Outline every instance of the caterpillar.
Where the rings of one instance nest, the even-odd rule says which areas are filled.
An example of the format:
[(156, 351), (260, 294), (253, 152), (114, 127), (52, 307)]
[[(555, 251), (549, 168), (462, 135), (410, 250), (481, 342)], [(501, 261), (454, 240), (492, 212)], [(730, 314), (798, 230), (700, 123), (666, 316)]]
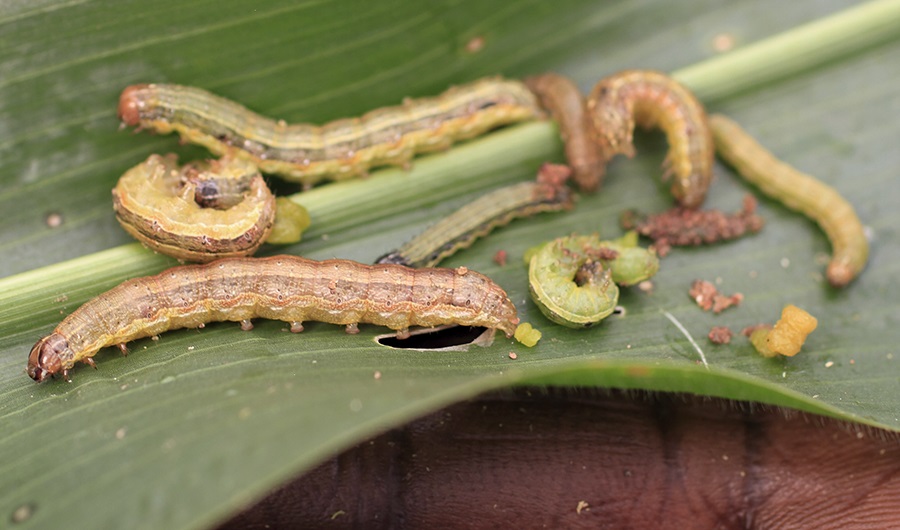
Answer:
[(593, 122), (593, 130), (605, 163), (618, 154), (634, 157), (633, 134), (636, 124), (646, 127), (658, 126), (665, 132), (670, 147), (664, 165), (664, 179), (674, 177), (671, 192), (680, 206), (697, 209), (704, 200), (713, 175), (714, 148), (704, 108), (691, 92), (671, 78), (659, 72), (644, 70), (627, 70), (603, 79), (594, 86), (587, 101), (588, 110)]
[(529, 286), (532, 298), (543, 314), (552, 321), (567, 327), (579, 328), (592, 326), (612, 314), (618, 301), (619, 291), (617, 284), (632, 285), (651, 277), (658, 271), (659, 261), (654, 252), (635, 246), (637, 237), (635, 233), (614, 241), (600, 241), (598, 236), (570, 236), (559, 238), (544, 245), (532, 255), (529, 261)]
[(256, 167), (249, 161), (227, 157), (219, 160), (190, 163), (179, 168), (175, 154), (164, 156), (152, 155), (144, 162), (132, 168), (123, 175), (112, 192), (113, 204), (117, 219), (126, 231), (152, 250), (186, 261), (207, 262), (218, 258), (253, 255), (264, 241), (281, 244), (299, 241), (302, 232), (310, 224), (306, 210), (287, 199), (274, 197)]
[(592, 192), (597, 190), (602, 183), (606, 164), (602, 157), (599, 147), (592, 132), (593, 124), (588, 114), (585, 100), (578, 88), (569, 78), (552, 73), (548, 73), (524, 79), (524, 83), (538, 98), (543, 108), (549, 112), (552, 118), (557, 122), (564, 145), (568, 164), (573, 169), (573, 179), (582, 192)]
[(507, 224), (515, 218), (533, 215), (537, 213), (569, 209), (573, 207), (573, 196), (564, 183), (571, 173), (569, 167), (553, 164), (545, 164), (540, 168), (536, 181), (521, 183), (503, 187), (482, 196), (439, 221), (399, 248), (380, 257), (375, 263), (392, 263), (415, 267), (431, 267), (461, 249), (469, 247), (479, 238), (484, 236), (497, 227)]
[(732, 120), (722, 115), (717, 114), (710, 117), (709, 121), (719, 156), (736, 169), (741, 176), (756, 186), (767, 195), (814, 220), (823, 229), (832, 246), (832, 256), (826, 270), (826, 279), (833, 287), (844, 287), (857, 277), (864, 268), (868, 259), (869, 247), (862, 224), (851, 204), (832, 187), (807, 174), (801, 172), (776, 158)]
[(415, 154), (446, 149), (454, 142), (475, 137), (499, 126), (542, 117), (543, 113), (531, 91), (520, 82), (498, 78), (487, 78), (449, 89), (438, 97), (405, 100), (403, 105), (372, 110), (361, 117), (336, 120), (321, 126), (309, 124), (290, 124), (265, 118), (234, 102), (194, 87), (166, 84), (145, 84), (128, 86), (120, 95), (118, 114), (123, 124), (162, 133), (178, 132), (184, 141), (201, 145), (218, 155), (228, 154), (251, 161), (264, 172), (277, 174), (288, 180), (301, 182), (308, 186), (326, 178), (339, 180), (365, 174), (372, 167), (387, 165), (406, 165)]
[(409, 337), (409, 326), (431, 326), (455, 324), (499, 329), (511, 338), (519, 321), (515, 307), (503, 289), (485, 276), (462, 267), (455, 269), (414, 269), (390, 264), (368, 265), (341, 259), (318, 261), (287, 255), (264, 258), (228, 258), (205, 264), (174, 267), (156, 275), (129, 280), (85, 303), (65, 318), (50, 335), (40, 339), (30, 351), (26, 372), (38, 383), (60, 372), (67, 380), (72, 367), (79, 361), (95, 367), (93, 356), (104, 347), (116, 345), (124, 352), (126, 342), (180, 328), (195, 328), (214, 321), (240, 321), (244, 330), (252, 329), (251, 319), (259, 317), (289, 322), (292, 333), (303, 331), (303, 321), (310, 320), (345, 325), (348, 333), (356, 333), (360, 322), (386, 326), (395, 331), (398, 338)]
[(210, 261), (219, 257), (247, 256), (255, 252), (271, 232), (276, 212), (275, 198), (254, 165), (241, 159), (224, 159), (206, 164), (190, 164), (179, 168), (176, 155), (151, 155), (147, 160), (126, 172), (112, 191), (114, 208), (117, 219), (125, 230), (152, 250), (187, 261)]

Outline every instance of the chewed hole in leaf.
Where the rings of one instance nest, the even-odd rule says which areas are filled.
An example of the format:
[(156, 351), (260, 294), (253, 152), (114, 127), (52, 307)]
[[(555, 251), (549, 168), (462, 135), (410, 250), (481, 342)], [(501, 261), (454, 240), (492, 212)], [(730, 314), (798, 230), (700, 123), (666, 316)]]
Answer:
[(410, 331), (410, 337), (403, 339), (399, 339), (393, 334), (387, 334), (376, 337), (376, 342), (384, 346), (399, 349), (426, 350), (467, 350), (470, 344), (475, 344), (481, 346), (488, 346), (492, 341), (490, 330), (483, 327), (459, 326), (441, 326), (433, 328), (421, 328)]

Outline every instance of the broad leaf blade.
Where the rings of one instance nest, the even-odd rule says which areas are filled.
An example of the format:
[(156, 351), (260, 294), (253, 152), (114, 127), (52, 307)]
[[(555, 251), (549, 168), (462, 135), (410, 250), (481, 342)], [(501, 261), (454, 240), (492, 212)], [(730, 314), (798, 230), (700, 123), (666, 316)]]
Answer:
[[(232, 512), (282, 480), (379, 431), (496, 386), (520, 383), (584, 384), (686, 391), (781, 404), (897, 429), (900, 382), (893, 353), (897, 341), (897, 214), (893, 186), (898, 125), (882, 115), (896, 102), (900, 47), (895, 42), (746, 91), (718, 94), (709, 109), (733, 115), (776, 154), (840, 189), (875, 233), (873, 260), (861, 279), (840, 293), (825, 286), (820, 275), (829, 245), (815, 225), (770, 200), (761, 200), (768, 227), (759, 235), (726, 245), (675, 252), (665, 260), (653, 293), (625, 292), (621, 301), (628, 313), (585, 332), (561, 329), (544, 320), (527, 297), (526, 271), (517, 258), (532, 244), (574, 231), (615, 235), (618, 212), (627, 206), (653, 212), (668, 207), (671, 198), (657, 177), (666, 146), (656, 137), (641, 138), (638, 159), (614, 161), (602, 194), (583, 198), (574, 212), (519, 221), (446, 262), (486, 272), (509, 291), (522, 314), (546, 334), (534, 350), (499, 337), (492, 347), (460, 352), (407, 352), (377, 346), (373, 326), (351, 338), (333, 326), (312, 324), (300, 337), (285, 332), (282, 322), (260, 322), (251, 334), (224, 323), (135, 342), (127, 359), (107, 350), (98, 355), (99, 371), (78, 367), (72, 381), (34, 385), (22, 372), (29, 346), (85, 300), (130, 277), (158, 272), (173, 262), (134, 245), (113, 219), (108, 193), (118, 175), (153, 152), (178, 151), (184, 159), (206, 155), (171, 138), (116, 133), (115, 102), (121, 87), (133, 82), (178, 82), (203, 86), (272, 116), (318, 122), (363, 112), (408, 96), (437, 94), (451, 84), (495, 73), (517, 76), (553, 69), (573, 76), (585, 90), (599, 77), (622, 68), (651, 67), (672, 72), (712, 55), (711, 38), (720, 31), (732, 32), (743, 44), (830, 13), (844, 3), (743, 4), (634, 2), (515, 3), (290, 3), (250, 8), (242, 3), (88, 3), (29, 5), (0, 17), (3, 46), (0, 112), (4, 131), (0, 202), (9, 226), (0, 236), (5, 276), (0, 285), (0, 455), (0, 511), (31, 510), (28, 526), (55, 526), (74, 521), (85, 527), (203, 527)], [(305, 242), (275, 252), (370, 261), (480, 192), (532, 176), (540, 160), (561, 156), (551, 124), (531, 124), (499, 132), (439, 155), (418, 159), (411, 174), (389, 169), (363, 181), (329, 186), (301, 196), (317, 224)], [(787, 301), (808, 308), (821, 322), (798, 358), (764, 360), (739, 338), (730, 346), (710, 347), (703, 336), (711, 325), (741, 326), (775, 319)], [(744, 305), (717, 316), (701, 312), (686, 295), (690, 281), (722, 277), (722, 290), (747, 294)], [(748, 187), (722, 166), (707, 204), (735, 210)], [(711, 367), (706, 372), (691, 345), (661, 312), (673, 314), (703, 347)], [(477, 35), (486, 38), (484, 51), (470, 55), (464, 46)], [(499, 248), (508, 251), (511, 263), (501, 269), (490, 259)], [(43, 223), (48, 212), (62, 213), (64, 224), (52, 230)]]

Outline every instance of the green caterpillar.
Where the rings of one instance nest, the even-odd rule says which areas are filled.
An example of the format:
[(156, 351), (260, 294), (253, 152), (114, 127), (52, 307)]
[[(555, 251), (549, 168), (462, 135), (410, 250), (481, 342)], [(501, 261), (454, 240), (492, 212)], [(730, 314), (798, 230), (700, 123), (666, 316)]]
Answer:
[(602, 242), (597, 235), (583, 236), (575, 235), (559, 238), (531, 251), (529, 262), (529, 285), (532, 298), (543, 314), (552, 321), (567, 327), (579, 328), (592, 326), (612, 314), (618, 302), (619, 292), (618, 285), (632, 285), (651, 277), (658, 271), (659, 261), (654, 251), (637, 246), (637, 233), (631, 232), (616, 240)]

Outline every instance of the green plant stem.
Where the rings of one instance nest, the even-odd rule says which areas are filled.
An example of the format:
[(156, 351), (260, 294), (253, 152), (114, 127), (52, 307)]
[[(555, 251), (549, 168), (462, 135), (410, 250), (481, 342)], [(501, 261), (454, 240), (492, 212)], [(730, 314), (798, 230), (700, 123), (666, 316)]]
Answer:
[[(415, 162), (411, 171), (396, 168), (379, 172), (376, 178), (338, 182), (293, 195), (291, 199), (307, 208), (313, 221), (313, 226), (309, 233), (313, 238), (324, 230), (335, 231), (350, 226), (358, 226), (414, 208), (436, 203), (465, 194), (522, 180), (522, 173), (555, 156), (560, 144), (555, 127), (547, 122), (533, 122), (500, 131), (487, 136), (481, 141), (469, 142), (442, 154)], [(530, 154), (527, 159), (498, 156), (498, 153), (518, 151)]]
[(672, 76), (690, 88), (700, 100), (707, 102), (718, 99), (806, 71), (834, 60), (857, 53), (900, 36), (900, 0), (875, 0), (839, 12), (744, 47), (673, 72)]

